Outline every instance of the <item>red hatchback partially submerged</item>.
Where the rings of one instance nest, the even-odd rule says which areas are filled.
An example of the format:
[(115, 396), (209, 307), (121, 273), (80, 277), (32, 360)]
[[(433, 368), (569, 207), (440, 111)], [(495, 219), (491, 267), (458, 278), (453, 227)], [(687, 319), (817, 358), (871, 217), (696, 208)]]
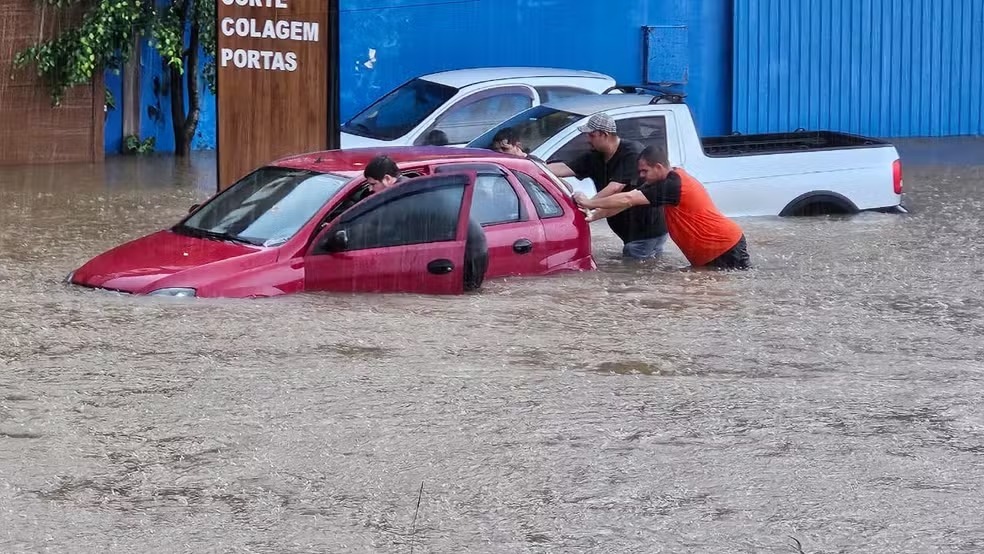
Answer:
[[(397, 147), (316, 152), (282, 159), (254, 171), (193, 210), (175, 226), (118, 246), (94, 258), (68, 276), (71, 284), (135, 294), (210, 297), (266, 297), (306, 291), (369, 292), (402, 292), (432, 294), (455, 294), (478, 288), (484, 280), (510, 276), (541, 276), (559, 272), (594, 270), (589, 225), (572, 200), (568, 186), (539, 162), (484, 150), (440, 147)], [(369, 187), (362, 175), (365, 165), (377, 154), (388, 154), (410, 179), (395, 187), (368, 196)]]

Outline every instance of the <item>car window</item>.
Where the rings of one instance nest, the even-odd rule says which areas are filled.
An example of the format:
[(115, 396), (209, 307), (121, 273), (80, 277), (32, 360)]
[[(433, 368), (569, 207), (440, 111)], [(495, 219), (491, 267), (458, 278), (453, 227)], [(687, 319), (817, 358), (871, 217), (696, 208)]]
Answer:
[(364, 199), (369, 196), (371, 190), (369, 184), (363, 184), (352, 191), (327, 214), (323, 221), (327, 222), (333, 220), (353, 206)]
[[(371, 195), (371, 189), (367, 182), (362, 184), (352, 191), (330, 211), (323, 221), (327, 222), (331, 221), (355, 205)], [(410, 178), (418, 177), (423, 175), (423, 171), (417, 167), (413, 169), (403, 170), (400, 173), (403, 177)]]
[(313, 171), (276, 167), (262, 167), (241, 179), (223, 193), (190, 216), (177, 228), (178, 232), (224, 234), (257, 244), (270, 244), (281, 243), (290, 238), (328, 202), (349, 181), (346, 177), (330, 174), (321, 174)]
[(495, 125), (532, 106), (532, 94), (526, 89), (514, 87), (502, 87), (494, 90), (477, 93), (460, 101), (439, 117), (435, 122), (418, 140), (417, 144), (425, 144), (434, 131), (441, 131), (450, 144), (459, 144), (468, 142)]
[[(640, 142), (644, 146), (654, 145), (665, 150), (667, 146), (665, 116), (648, 116), (617, 119), (616, 124), (619, 136), (623, 139)], [(570, 161), (591, 150), (584, 133), (578, 133), (552, 156), (549, 161)]]
[(578, 133), (554, 154), (550, 157), (549, 162), (559, 161), (568, 162), (573, 160), (590, 151), (590, 146), (588, 142), (587, 135), (583, 133)]
[(502, 174), (484, 174), (477, 177), (470, 213), (482, 226), (502, 223), (513, 222), (521, 220), (520, 200), (512, 186)]
[(529, 151), (534, 151), (549, 139), (554, 137), (575, 123), (583, 119), (582, 115), (558, 110), (542, 105), (524, 111), (485, 131), (467, 145), (473, 148), (491, 149), (494, 136), (501, 130), (508, 127), (513, 129), (518, 135), (524, 147)]
[(343, 132), (381, 140), (391, 140), (401, 137), (418, 125), (438, 108), (459, 92), (456, 88), (418, 78), (414, 79), (395, 89), (372, 104), (341, 127)]
[(541, 219), (551, 218), (560, 216), (564, 213), (563, 209), (549, 192), (533, 177), (525, 173), (518, 171), (514, 171), (514, 173), (532, 200), (538, 214)]
[(543, 87), (535, 87), (539, 95), (541, 104), (546, 103), (563, 98), (587, 94), (593, 94), (592, 91), (575, 87), (563, 86), (541, 86)]
[(349, 238), (348, 250), (357, 250), (436, 242), (455, 240), (464, 189), (464, 185), (455, 185), (414, 193), (381, 205), (359, 216), (345, 225)]
[(648, 116), (646, 117), (638, 117), (616, 120), (616, 124), (619, 130), (619, 135), (626, 139), (640, 142), (645, 146), (654, 145), (666, 151), (667, 146), (666, 131), (666, 122), (664, 116)]

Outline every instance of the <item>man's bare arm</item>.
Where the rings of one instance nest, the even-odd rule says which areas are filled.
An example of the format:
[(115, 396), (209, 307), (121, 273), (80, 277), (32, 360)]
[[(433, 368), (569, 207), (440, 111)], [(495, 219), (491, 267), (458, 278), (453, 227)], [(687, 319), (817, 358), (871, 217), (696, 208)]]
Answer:
[(574, 172), (566, 163), (562, 162), (555, 162), (547, 165), (548, 169), (557, 176), (561, 178), (571, 177), (575, 176)]
[(586, 219), (589, 222), (600, 220), (606, 218), (611, 217), (623, 211), (623, 208), (610, 208), (608, 209), (596, 209), (590, 212), (590, 213)]
[(610, 196), (614, 194), (622, 192), (626, 186), (625, 184), (612, 181), (603, 189), (594, 196), (594, 198), (601, 198)]
[(640, 190), (636, 189), (628, 192), (622, 192), (603, 197), (588, 198), (583, 195), (576, 196), (575, 199), (580, 206), (591, 209), (611, 209), (615, 208), (624, 209), (634, 206), (649, 205), (650, 203), (646, 197)]

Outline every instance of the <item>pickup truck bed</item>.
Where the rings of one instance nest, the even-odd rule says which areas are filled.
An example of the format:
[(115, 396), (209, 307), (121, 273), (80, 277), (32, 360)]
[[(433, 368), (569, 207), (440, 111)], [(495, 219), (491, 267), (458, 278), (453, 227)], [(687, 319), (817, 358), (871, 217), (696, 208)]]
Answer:
[(849, 148), (889, 147), (890, 143), (872, 138), (844, 133), (825, 131), (804, 131), (800, 132), (704, 137), (701, 141), (705, 154), (710, 157), (725, 157), (825, 150), (841, 150)]

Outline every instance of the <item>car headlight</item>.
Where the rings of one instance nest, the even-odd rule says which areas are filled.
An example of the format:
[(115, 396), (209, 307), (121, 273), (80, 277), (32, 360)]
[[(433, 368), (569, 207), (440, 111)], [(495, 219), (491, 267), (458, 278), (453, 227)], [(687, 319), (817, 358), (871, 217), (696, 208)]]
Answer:
[(179, 297), (196, 297), (196, 290), (192, 288), (163, 288), (161, 289), (157, 289), (149, 293), (149, 295), (154, 296)]

